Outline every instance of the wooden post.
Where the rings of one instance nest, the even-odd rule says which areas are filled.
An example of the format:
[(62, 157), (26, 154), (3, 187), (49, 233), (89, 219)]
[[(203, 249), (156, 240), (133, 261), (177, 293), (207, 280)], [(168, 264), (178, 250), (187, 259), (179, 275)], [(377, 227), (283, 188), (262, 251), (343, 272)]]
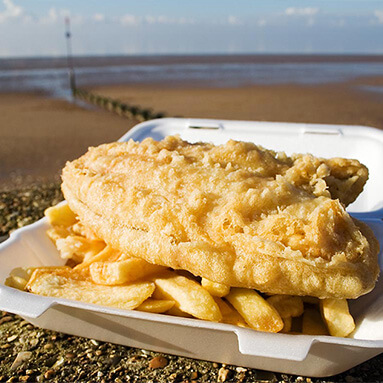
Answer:
[(66, 17), (65, 20), (66, 31), (67, 53), (67, 61), (69, 77), (70, 84), (70, 88), (72, 92), (72, 95), (74, 95), (76, 87), (75, 76), (72, 54), (71, 39), (70, 25), (70, 21), (69, 17)]

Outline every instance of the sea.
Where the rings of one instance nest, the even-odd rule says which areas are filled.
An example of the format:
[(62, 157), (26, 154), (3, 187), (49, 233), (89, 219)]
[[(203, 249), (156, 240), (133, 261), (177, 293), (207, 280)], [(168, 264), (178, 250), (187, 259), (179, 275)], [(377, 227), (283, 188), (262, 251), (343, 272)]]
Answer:
[[(146, 85), (159, 84), (177, 87), (184, 86), (223, 87), (232, 87), (259, 84), (296, 84), (311, 85), (351, 81), (364, 77), (383, 76), (383, 56), (329, 55), (195, 55), (189, 56), (158, 55), (154, 56), (113, 56), (105, 57), (97, 56), (65, 58), (60, 57), (12, 58), (0, 59), (0, 92), (42, 92), (54, 98), (70, 98), (68, 67), (72, 61), (77, 87), (108, 85)], [(359, 86), (361, 90), (383, 95), (383, 86), (368, 84)]]

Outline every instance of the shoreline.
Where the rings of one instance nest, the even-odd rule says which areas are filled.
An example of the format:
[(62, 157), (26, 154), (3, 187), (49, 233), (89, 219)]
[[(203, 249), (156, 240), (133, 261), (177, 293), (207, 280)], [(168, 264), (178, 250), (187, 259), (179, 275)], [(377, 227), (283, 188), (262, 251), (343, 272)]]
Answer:
[[(107, 66), (119, 64), (124, 65), (182, 64), (209, 63), (307, 63), (383, 63), (383, 54), (282, 54), (278, 53), (256, 54), (247, 53), (225, 54), (159, 54), (137, 55), (112, 55), (106, 56), (100, 55), (78, 56), (73, 56), (74, 63), (76, 67), (88, 66), (90, 60), (93, 66)], [(60, 68), (67, 68), (67, 59), (64, 55), (60, 57), (16, 57), (0, 58), (0, 70)]]

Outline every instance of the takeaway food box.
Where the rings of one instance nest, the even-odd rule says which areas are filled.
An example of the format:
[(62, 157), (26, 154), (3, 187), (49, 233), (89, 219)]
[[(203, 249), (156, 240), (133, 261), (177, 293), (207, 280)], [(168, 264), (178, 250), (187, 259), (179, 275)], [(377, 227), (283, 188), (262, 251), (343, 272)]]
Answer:
[[(241, 366), (316, 377), (330, 376), (344, 371), (383, 352), (383, 283), (381, 277), (372, 292), (354, 301), (349, 301), (351, 312), (356, 322), (356, 329), (350, 338), (260, 332), (227, 324), (135, 311), (128, 311), (57, 298), (38, 296), (2, 285), (11, 270), (16, 267), (52, 265), (64, 265), (55, 247), (45, 233), (49, 225), (45, 218), (33, 224), (15, 231), (8, 240), (0, 245), (0, 309), (17, 314), (37, 326), (66, 333), (129, 346)], [(159, 140), (168, 135), (178, 134), (189, 142), (206, 141), (220, 144), (232, 139), (254, 142), (259, 145), (289, 154), (296, 152), (313, 154), (317, 156), (356, 158), (368, 167), (370, 176), (363, 192), (348, 209), (351, 215), (369, 224), (383, 247), (383, 180), (381, 169), (383, 162), (383, 132), (372, 128), (360, 126), (326, 125), (170, 118), (142, 122), (122, 137), (120, 141), (132, 139), (140, 141), (149, 136)], [(378, 260), (382, 270), (383, 264), (381, 253)]]

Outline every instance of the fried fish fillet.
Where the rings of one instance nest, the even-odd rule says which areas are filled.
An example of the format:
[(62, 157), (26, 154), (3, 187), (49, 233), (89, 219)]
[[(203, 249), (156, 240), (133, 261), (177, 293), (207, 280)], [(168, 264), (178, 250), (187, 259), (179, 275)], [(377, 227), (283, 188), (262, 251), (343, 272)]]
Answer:
[(62, 190), (72, 210), (78, 214), (80, 221), (113, 248), (142, 258), (151, 263), (189, 271), (195, 275), (230, 286), (253, 288), (266, 293), (315, 296), (321, 298), (355, 298), (370, 291), (374, 286), (379, 270), (377, 261), (378, 243), (371, 231), (367, 226), (351, 218), (343, 206), (357, 197), (368, 177), (368, 170), (357, 161), (336, 158), (327, 160), (299, 154), (291, 157), (262, 148), (250, 143), (232, 141), (220, 146), (205, 143), (191, 144), (171, 135), (159, 143), (149, 138), (142, 142), (112, 143), (89, 149), (87, 153), (64, 167)]

